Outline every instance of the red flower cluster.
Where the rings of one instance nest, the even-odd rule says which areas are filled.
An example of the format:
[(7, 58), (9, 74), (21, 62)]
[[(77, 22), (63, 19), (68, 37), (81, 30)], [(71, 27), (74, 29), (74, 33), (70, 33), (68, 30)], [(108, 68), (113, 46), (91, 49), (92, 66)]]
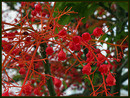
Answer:
[(92, 52), (89, 51), (86, 55), (87, 59), (86, 62), (89, 63), (94, 60), (94, 56), (93, 56)]
[(18, 55), (20, 51), (19, 48), (17, 48), (13, 50), (11, 54), (12, 55)]
[(58, 88), (60, 88), (62, 84), (61, 80), (60, 80), (56, 78), (54, 78), (54, 85)]
[(41, 95), (41, 93), (39, 89), (40, 88), (35, 88), (33, 92), (35, 95)]
[(42, 11), (42, 7), (40, 3), (39, 3), (35, 6), (35, 10), (38, 12)]
[(102, 73), (106, 73), (105, 74), (109, 71), (109, 65), (105, 64), (103, 64), (101, 65), (100, 66), (98, 70)]
[(116, 80), (109, 71), (109, 74), (107, 75), (106, 82), (108, 86), (111, 86), (116, 85)]
[(2, 47), (3, 51), (8, 53), (11, 49), (13, 46), (12, 44), (4, 40), (2, 40)]
[(26, 71), (23, 66), (21, 69), (20, 67), (19, 73), (22, 75), (26, 74)]
[(2, 96), (9, 96), (9, 95), (8, 91), (7, 91), (3, 93)]
[(64, 61), (66, 58), (66, 54), (61, 48), (61, 50), (58, 55), (58, 60), (60, 61)]
[(83, 40), (87, 42), (92, 39), (90, 34), (87, 32), (83, 33), (82, 36)]
[(65, 29), (61, 29), (63, 30), (59, 31), (58, 35), (63, 36), (67, 35), (67, 31)]
[(92, 70), (89, 62), (88, 64), (83, 67), (82, 72), (84, 74), (90, 75), (91, 74), (91, 70)]
[(81, 47), (79, 43), (75, 44), (73, 41), (69, 43), (69, 48), (73, 51), (80, 51)]
[(15, 33), (7, 33), (3, 36), (6, 37), (10, 40), (13, 40), (15, 37)]
[(100, 53), (97, 54), (99, 62), (102, 63), (106, 60), (106, 57)]
[(75, 44), (79, 44), (78, 43), (80, 44), (81, 39), (80, 36), (74, 36), (72, 39)]
[(23, 89), (23, 93), (26, 95), (30, 95), (32, 92), (32, 88), (30, 84), (31, 83), (27, 83), (24, 87)]
[(102, 36), (100, 35), (103, 34), (102, 28), (96, 27), (93, 32), (93, 35), (96, 37)]
[(34, 9), (31, 13), (32, 16), (36, 16), (37, 13)]
[(54, 51), (53, 52), (53, 48), (49, 46), (49, 47), (46, 48), (46, 54), (48, 55), (52, 55)]

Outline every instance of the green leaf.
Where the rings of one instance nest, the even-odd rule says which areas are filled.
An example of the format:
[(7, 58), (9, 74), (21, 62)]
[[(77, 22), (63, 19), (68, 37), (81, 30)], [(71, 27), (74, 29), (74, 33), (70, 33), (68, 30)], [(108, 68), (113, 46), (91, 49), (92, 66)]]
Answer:
[(95, 3), (91, 3), (93, 4), (90, 4), (87, 6), (85, 11), (84, 12), (84, 17), (86, 18), (83, 19), (83, 23), (86, 23), (86, 21), (90, 15), (91, 17), (92, 13), (93, 15), (94, 13), (97, 8), (98, 7), (100, 6)]
[(15, 82), (16, 82), (22, 79), (22, 76), (20, 75), (15, 75), (14, 77), (13, 75), (13, 80), (15, 80)]
[(58, 22), (59, 24), (64, 25), (68, 24), (70, 21), (70, 16), (64, 15), (65, 16), (61, 16), (60, 20)]
[(63, 79), (63, 85), (65, 88), (66, 89), (67, 89), (67, 85), (65, 81)]
[(105, 40), (105, 39), (107, 36), (107, 34), (105, 33), (102, 38), (98, 39), (101, 40)]
[(113, 37), (108, 37), (108, 40), (106, 42), (110, 43), (112, 38)]
[(128, 2), (118, 2), (116, 3), (126, 11), (128, 12)]

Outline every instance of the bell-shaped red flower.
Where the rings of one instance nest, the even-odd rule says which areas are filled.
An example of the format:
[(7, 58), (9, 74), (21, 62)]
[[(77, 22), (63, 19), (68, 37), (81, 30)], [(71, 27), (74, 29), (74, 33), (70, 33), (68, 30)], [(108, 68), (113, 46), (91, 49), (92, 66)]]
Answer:
[(101, 65), (100, 66), (98, 70), (102, 73), (106, 73), (105, 74), (109, 71), (109, 65), (105, 64), (103, 64)]
[(40, 92), (39, 88), (35, 88), (33, 92), (35, 95), (40, 95), (41, 92)]
[(96, 37), (102, 36), (100, 35), (103, 34), (102, 28), (96, 27), (93, 32), (93, 35)]
[(92, 39), (90, 34), (87, 32), (85, 33), (83, 33), (82, 36), (83, 40), (87, 42)]
[(58, 55), (58, 60), (60, 61), (64, 61), (66, 58), (66, 54), (61, 48), (61, 50)]
[(56, 78), (54, 78), (54, 84), (57, 88), (61, 87), (62, 83), (61, 80), (60, 80)]
[(11, 54), (12, 55), (18, 55), (20, 51), (19, 48), (17, 48), (13, 50)]
[(38, 3), (35, 7), (35, 11), (40, 12), (42, 9), (42, 7), (40, 3)]
[(31, 13), (32, 16), (36, 16), (37, 13), (36, 10), (33, 10)]
[(20, 67), (19, 73), (22, 75), (26, 74), (26, 71), (23, 66), (21, 69)]
[(9, 96), (9, 95), (8, 91), (7, 91), (3, 93), (2, 96)]
[(30, 95), (32, 93), (32, 89), (33, 89), (29, 83), (28, 83), (24, 86), (23, 91), (23, 93), (26, 95)]
[(78, 43), (74, 46), (76, 46), (75, 51), (80, 51), (81, 49), (81, 47), (79, 43)]
[(54, 51), (53, 52), (53, 48), (49, 46), (49, 47), (46, 48), (46, 54), (48, 55), (52, 55)]
[(72, 39), (75, 44), (80, 43), (81, 39), (80, 40), (80, 36), (74, 36)]
[(69, 43), (69, 47), (73, 52), (76, 48), (75, 43), (73, 41)]
[(87, 22), (85, 26), (88, 30), (89, 27), (89, 24)]
[[(2, 45), (4, 53), (5, 52), (9, 52), (13, 46), (13, 45), (7, 43), (6, 45)], [(3, 43), (2, 42), (2, 44), (3, 44)]]
[(106, 82), (108, 86), (111, 86), (116, 85), (116, 80), (109, 71), (109, 74), (107, 75)]
[(89, 63), (94, 60), (94, 57), (91, 51), (89, 51), (86, 55), (87, 59), (86, 60), (87, 63)]
[(88, 64), (83, 67), (82, 72), (84, 74), (90, 75), (91, 74), (91, 70), (92, 70), (89, 62)]
[(58, 35), (63, 36), (67, 35), (67, 31), (65, 29), (61, 29), (63, 30), (59, 31)]
[(101, 63), (105, 61), (106, 59), (106, 57), (100, 53), (96, 54), (98, 55), (98, 59)]

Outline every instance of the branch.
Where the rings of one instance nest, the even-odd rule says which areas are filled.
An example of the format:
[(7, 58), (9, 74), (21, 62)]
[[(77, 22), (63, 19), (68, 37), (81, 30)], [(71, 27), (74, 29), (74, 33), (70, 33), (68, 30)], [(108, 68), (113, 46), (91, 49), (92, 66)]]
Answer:
[(128, 61), (128, 57), (123, 64), (117, 69), (117, 72), (120, 72), (124, 66), (125, 66)]
[[(53, 82), (51, 77), (47, 77), (49, 78), (47, 81), (47, 87), (49, 91), (51, 97), (52, 96), (56, 96), (56, 94), (54, 88)], [(45, 60), (46, 62), (47, 63), (43, 62), (44, 63), (45, 73), (46, 74), (52, 75), (51, 74), (49, 61), (47, 60)], [(40, 48), (44, 50), (42, 51), (41, 52), (42, 58), (46, 58), (46, 52), (45, 51), (47, 46), (46, 43), (44, 43), (40, 45), (42, 47)]]
[(127, 72), (122, 76), (121, 77), (121, 83), (128, 79), (128, 72)]

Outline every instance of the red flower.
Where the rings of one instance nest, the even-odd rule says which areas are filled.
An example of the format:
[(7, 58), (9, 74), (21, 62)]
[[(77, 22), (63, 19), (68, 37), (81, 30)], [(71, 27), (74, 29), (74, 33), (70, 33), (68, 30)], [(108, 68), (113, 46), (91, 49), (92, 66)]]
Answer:
[(26, 4), (26, 2), (21, 2), (21, 6), (25, 6)]
[(87, 42), (90, 40), (91, 40), (91, 35), (90, 34), (86, 32), (87, 33), (83, 33), (82, 36), (83, 40)]
[(52, 55), (54, 51), (53, 52), (53, 48), (49, 46), (49, 47), (46, 48), (46, 54), (48, 55)]
[(23, 66), (21, 69), (20, 67), (19, 73), (22, 75), (26, 74), (26, 71)]
[(106, 50), (106, 53), (109, 54), (110, 52), (110, 50)]
[(67, 35), (67, 31), (65, 29), (61, 29), (63, 30), (59, 31), (58, 35), (63, 36)]
[(24, 67), (24, 64), (20, 63), (18, 66), (21, 68)]
[(3, 47), (3, 51), (8, 52), (10, 51), (13, 46), (14, 45), (8, 44), (6, 45), (2, 45)]
[(91, 70), (92, 70), (89, 62), (88, 64), (83, 67), (82, 72), (84, 74), (90, 75), (91, 74)]
[(69, 45), (69, 47), (73, 52), (76, 48), (75, 43), (74, 42), (70, 42)]
[(97, 63), (97, 67), (100, 67), (101, 63)]
[(93, 34), (95, 37), (99, 37), (102, 33), (103, 34), (102, 28), (96, 27), (93, 32)]
[(75, 44), (80, 43), (80, 36), (74, 36), (72, 39)]
[(10, 40), (13, 40), (15, 37), (15, 33), (7, 33), (3, 36), (6, 37)]
[(32, 88), (29, 83), (25, 85), (23, 89), (23, 93), (26, 95), (30, 95), (32, 92)]
[(66, 58), (66, 54), (61, 48), (61, 50), (58, 55), (58, 60), (60, 61), (64, 61)]
[(34, 7), (34, 4), (36, 3), (32, 2), (31, 1), (31, 5), (30, 3), (31, 7), (35, 8)]
[(79, 43), (78, 43), (74, 46), (76, 46), (75, 51), (80, 51), (81, 49), (81, 47)]
[(8, 42), (4, 40), (2, 40), (2, 47), (3, 47), (8, 44)]
[(94, 60), (94, 58), (93, 54), (89, 51), (86, 55), (87, 59), (86, 62), (88, 63)]
[(45, 11), (44, 13), (43, 11), (42, 16), (45, 17), (47, 13)]
[(61, 87), (62, 83), (61, 80), (60, 80), (56, 78), (54, 78), (54, 84), (57, 88)]
[(42, 10), (42, 7), (39, 2), (35, 7), (35, 9), (38, 13), (39, 12)]
[(85, 26), (88, 30), (89, 27), (89, 24), (87, 22)]
[(39, 68), (39, 64), (37, 62), (35, 65), (35, 69), (38, 69)]
[(79, 57), (84, 53), (81, 51), (79, 52), (78, 52), (77, 56)]
[(37, 13), (34, 9), (31, 13), (32, 16), (36, 16)]
[(19, 48), (17, 48), (13, 50), (11, 54), (12, 55), (18, 55), (20, 51)]
[(2, 96), (9, 96), (9, 95), (8, 91), (7, 91), (3, 93)]
[(25, 57), (26, 60), (30, 60), (31, 58), (31, 56), (27, 55)]
[(101, 52), (100, 49), (95, 49), (96, 54), (97, 53), (100, 53)]
[(116, 4), (112, 4), (111, 7), (112, 10), (115, 11), (117, 10), (117, 5)]
[(33, 92), (35, 95), (40, 95), (40, 90), (37, 88), (35, 88)]
[(112, 70), (113, 66), (114, 65), (108, 64), (110, 69)]
[(111, 86), (116, 85), (116, 80), (109, 71), (109, 74), (107, 75), (106, 82), (108, 86)]
[(98, 70), (102, 73), (107, 73), (109, 70), (109, 65), (103, 64), (102, 66), (101, 64)]
[(31, 38), (32, 37), (26, 37), (25, 41), (26, 40), (28, 42), (30, 42)]
[(106, 57), (100, 53), (98, 55), (98, 59), (101, 63), (105, 61)]

